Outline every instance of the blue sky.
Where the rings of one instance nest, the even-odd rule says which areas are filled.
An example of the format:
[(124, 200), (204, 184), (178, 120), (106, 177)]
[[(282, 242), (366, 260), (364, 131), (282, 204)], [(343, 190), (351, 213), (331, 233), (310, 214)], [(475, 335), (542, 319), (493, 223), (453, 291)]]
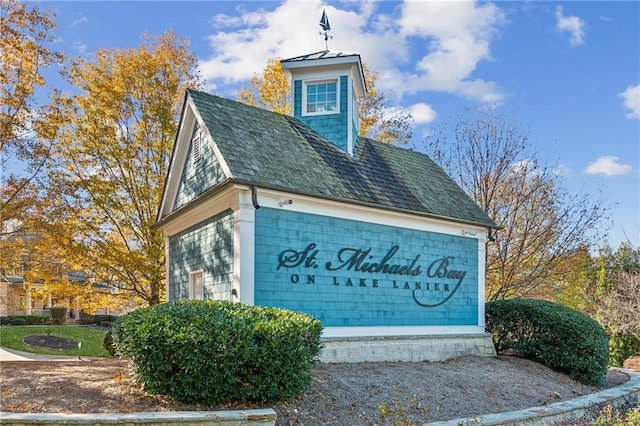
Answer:
[(497, 111), (517, 120), (541, 158), (558, 163), (570, 192), (601, 193), (612, 206), (613, 225), (608, 240), (614, 248), (624, 239), (640, 246), (640, 2), (542, 1), (497, 2), (345, 1), (298, 0), (279, 2), (232, 1), (160, 2), (154, 1), (66, 2), (42, 1), (38, 6), (53, 9), (57, 13), (56, 48), (70, 55), (90, 57), (98, 48), (138, 48), (144, 32), (159, 34), (169, 28), (180, 37), (189, 37), (208, 91), (230, 98), (256, 73), (260, 73), (268, 58), (296, 56), (325, 49), (318, 22), (325, 8), (332, 27), (329, 49), (360, 53), (368, 68), (379, 73), (377, 87), (384, 92), (391, 106), (407, 109), (415, 119), (413, 145), (421, 145), (426, 135), (453, 120), (466, 108), (482, 104), (496, 105)]

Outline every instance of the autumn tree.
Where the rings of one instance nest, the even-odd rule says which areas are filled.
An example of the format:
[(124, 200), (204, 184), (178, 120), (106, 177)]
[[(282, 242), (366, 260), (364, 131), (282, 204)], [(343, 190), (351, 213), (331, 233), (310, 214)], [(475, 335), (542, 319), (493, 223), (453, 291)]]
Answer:
[[(0, 222), (14, 216), (19, 216), (25, 212), (18, 208), (22, 206), (15, 202), (21, 193), (29, 190), (29, 186), (44, 164), (50, 146), (33, 136), (34, 127), (39, 120), (36, 102), (37, 90), (47, 85), (42, 72), (48, 67), (61, 61), (63, 56), (47, 47), (53, 42), (53, 31), (55, 25), (51, 11), (40, 11), (37, 7), (28, 7), (18, 0), (3, 0), (0, 4), (0, 111), (0, 182), (3, 188), (0, 198)], [(9, 161), (14, 164), (20, 161), (20, 168), (7, 174)], [(11, 207), (14, 211), (8, 212)]]
[[(367, 136), (386, 143), (405, 144), (411, 139), (413, 119), (409, 113), (401, 109), (389, 107), (385, 95), (376, 89), (377, 73), (369, 71), (363, 63), (363, 71), (367, 92), (359, 107), (360, 121), (360, 135)], [(283, 70), (279, 59), (269, 59), (261, 76), (254, 75), (250, 81), (248, 88), (243, 88), (238, 92), (237, 100), (244, 103), (283, 114), (291, 114), (291, 107), (289, 100), (291, 91), (287, 77)]]
[(630, 334), (640, 341), (640, 247), (634, 249), (628, 241), (621, 244), (614, 254), (608, 246), (603, 247), (596, 258), (593, 285), (590, 295), (595, 307), (595, 315), (610, 335)]
[(57, 246), (63, 248), (67, 259), (92, 276), (95, 281), (114, 287), (131, 298), (137, 297), (151, 305), (164, 300), (165, 261), (164, 242), (161, 233), (153, 227), (160, 201), (185, 89), (199, 84), (193, 72), (196, 61), (186, 40), (178, 39), (170, 32), (157, 37), (149, 36), (138, 49), (103, 49), (96, 52), (94, 61), (75, 59), (62, 73), (74, 90), (73, 94), (57, 92), (46, 112), (46, 126), (40, 126), (40, 137), (53, 142), (53, 160), (47, 168), (48, 197), (43, 205), (41, 229), (45, 229)]
[(598, 227), (607, 216), (607, 209), (602, 201), (586, 194), (571, 194), (563, 187), (562, 176), (554, 165), (541, 162), (530, 146), (528, 137), (513, 120), (496, 114), (490, 109), (469, 110), (456, 125), (450, 138), (444, 131), (427, 139), (429, 153), (502, 229), (492, 234), (493, 242), (487, 246), (486, 293), (488, 300), (530, 296), (536, 293), (546, 292), (566, 274), (570, 265), (566, 260), (584, 247), (591, 247), (602, 238), (596, 233)]

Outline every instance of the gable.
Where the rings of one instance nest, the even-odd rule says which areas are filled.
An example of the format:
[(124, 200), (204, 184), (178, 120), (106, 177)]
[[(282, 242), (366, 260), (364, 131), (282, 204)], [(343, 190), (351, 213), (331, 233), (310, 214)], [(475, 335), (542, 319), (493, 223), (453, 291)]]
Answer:
[(196, 198), (214, 186), (224, 181), (226, 178), (219, 161), (205, 135), (201, 130), (200, 126), (196, 124), (192, 133), (182, 171), (172, 211), (174, 211)]
[[(164, 186), (162, 199), (157, 218), (159, 220), (193, 201), (212, 188), (230, 178), (230, 170), (217, 149), (208, 128), (204, 125), (197, 109), (187, 93), (185, 97), (182, 113)], [(194, 141), (197, 136), (199, 140), (198, 160), (194, 162)]]

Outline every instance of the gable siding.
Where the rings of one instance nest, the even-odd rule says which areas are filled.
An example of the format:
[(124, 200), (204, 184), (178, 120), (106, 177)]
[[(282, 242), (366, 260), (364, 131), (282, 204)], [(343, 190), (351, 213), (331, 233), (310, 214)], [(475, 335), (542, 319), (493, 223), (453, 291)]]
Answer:
[(208, 142), (202, 141), (201, 146), (201, 156), (200, 160), (194, 163), (192, 159), (193, 142), (190, 142), (183, 170), (181, 176), (173, 209), (174, 211), (184, 205), (196, 198), (210, 188), (225, 180), (225, 175), (218, 160)]
[[(255, 305), (275, 306), (308, 313), (320, 319), (324, 326), (457, 326), (478, 324), (478, 242), (474, 239), (383, 225), (261, 207), (256, 213), (255, 254)], [(413, 262), (420, 267), (420, 273), (414, 276), (376, 272), (365, 272), (346, 267), (334, 271), (327, 269), (327, 261), (335, 266), (348, 259), (351, 249), (371, 250), (364, 262), (379, 262), (395, 246), (399, 247), (388, 263), (409, 266)], [(312, 243), (318, 252), (314, 262), (295, 265), (296, 253), (300, 253)], [(466, 272), (462, 280), (447, 278), (445, 272), (450, 273), (456, 270)], [(289, 266), (280, 266), (282, 258), (290, 258)], [(447, 259), (442, 269), (438, 267), (442, 259)]]
[(348, 88), (348, 76), (341, 76), (339, 81), (340, 87), (340, 112), (336, 114), (331, 114), (307, 116), (302, 116), (302, 81), (297, 79), (294, 83), (294, 117), (298, 119), (313, 130), (345, 152), (347, 151), (347, 147), (348, 135), (347, 131), (349, 123), (348, 110), (348, 98), (350, 91)]
[(233, 281), (233, 213), (230, 209), (215, 216), (197, 224), (169, 238), (169, 257), (168, 272), (169, 288), (168, 301), (188, 299), (189, 295), (189, 273), (199, 270), (203, 270), (204, 288), (204, 299), (231, 300), (231, 292)]

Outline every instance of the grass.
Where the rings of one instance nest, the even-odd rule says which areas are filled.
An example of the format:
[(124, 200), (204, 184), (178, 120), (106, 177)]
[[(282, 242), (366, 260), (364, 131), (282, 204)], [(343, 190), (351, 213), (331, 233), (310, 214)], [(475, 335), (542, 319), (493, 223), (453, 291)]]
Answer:
[(4, 326), (0, 327), (0, 346), (11, 349), (38, 354), (78, 356), (78, 349), (62, 350), (50, 350), (38, 348), (26, 345), (23, 341), (25, 337), (33, 335), (49, 335), (66, 338), (81, 343), (80, 355), (87, 357), (110, 357), (109, 353), (103, 348), (103, 342), (106, 331), (90, 327), (80, 326), (44, 325), (42, 326)]

